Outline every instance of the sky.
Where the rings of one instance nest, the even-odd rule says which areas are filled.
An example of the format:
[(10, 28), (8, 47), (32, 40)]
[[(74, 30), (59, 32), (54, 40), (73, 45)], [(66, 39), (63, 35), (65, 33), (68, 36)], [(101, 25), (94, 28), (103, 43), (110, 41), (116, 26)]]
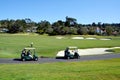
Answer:
[(51, 23), (55, 22), (59, 20), (65, 21), (65, 18), (66, 16), (71, 17), (77, 19), (77, 22), (81, 24), (90, 24), (94, 22), (97, 23), (99, 22), (104, 23), (120, 23), (120, 0), (0, 0), (0, 20), (9, 19), (22, 19), (29, 18), (33, 21), (38, 22), (45, 20), (49, 21)]

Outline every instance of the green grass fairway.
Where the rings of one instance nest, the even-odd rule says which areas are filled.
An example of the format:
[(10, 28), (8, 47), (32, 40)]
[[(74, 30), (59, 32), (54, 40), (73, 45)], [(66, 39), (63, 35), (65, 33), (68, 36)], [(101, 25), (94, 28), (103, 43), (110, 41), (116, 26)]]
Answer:
[(0, 80), (120, 80), (120, 59), (112, 59), (110, 60), (105, 60), (93, 61), (77, 62), (66, 62), (52, 63), (36, 64), (0, 64)]
[[(0, 64), (0, 80), (120, 80), (120, 59), (113, 59), (109, 60), (105, 60), (93, 61), (75, 62), (64, 62), (52, 63), (48, 63), (38, 64), (40, 63), (32, 64)], [(66, 48), (68, 46), (76, 46), (79, 48), (87, 48), (110, 47), (119, 47), (120, 45), (120, 37), (115, 37), (111, 36), (107, 37), (99, 36), (82, 36), (85, 37), (96, 37), (97, 39), (102, 38), (111, 38), (112, 40), (105, 41), (103, 40), (74, 40), (70, 39), (74, 36), (62, 36), (65, 38), (61, 39), (57, 39), (55, 38), (59, 36), (36, 35), (34, 34), (32, 35), (16, 35), (4, 34), (0, 34), (0, 58), (19, 58), (20, 56), (21, 50), (25, 47), (29, 47), (31, 42), (33, 42), (37, 52), (39, 56), (42, 56), (55, 57), (56, 53), (60, 50), (62, 50)], [(78, 36), (80, 35), (75, 35)]]
[[(94, 48), (103, 47), (113, 47), (120, 46), (120, 37), (114, 37), (108, 36), (110, 37), (105, 36), (107, 37), (97, 36), (82, 36), (85, 37), (94, 37), (98, 39), (101, 38), (112, 38), (112, 40), (105, 40), (107, 41), (103, 40), (74, 40), (70, 39), (74, 36), (62, 36), (65, 38), (61, 39), (57, 39), (55, 38), (59, 36), (55, 36), (39, 35), (34, 35), (36, 34), (28, 35), (18, 35), (20, 34), (16, 35), (4, 34), (0, 34), (0, 58), (19, 58), (22, 50), (25, 47), (29, 47), (31, 42), (35, 43), (34, 44), (35, 49), (36, 47), (36, 51), (39, 56), (42, 56), (55, 57), (57, 53), (59, 50), (63, 50), (68, 46), (77, 46), (79, 48), (91, 48), (96, 47)], [(80, 35), (75, 35), (78, 36)]]

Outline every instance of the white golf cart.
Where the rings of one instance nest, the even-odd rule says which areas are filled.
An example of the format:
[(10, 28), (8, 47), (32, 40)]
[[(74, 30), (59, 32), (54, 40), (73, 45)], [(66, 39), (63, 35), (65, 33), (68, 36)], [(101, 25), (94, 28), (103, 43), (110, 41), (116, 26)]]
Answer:
[(56, 59), (64, 58), (65, 59), (80, 59), (80, 55), (78, 53), (78, 48), (73, 46), (69, 47), (68, 47), (63, 51), (58, 53), (56, 57)]

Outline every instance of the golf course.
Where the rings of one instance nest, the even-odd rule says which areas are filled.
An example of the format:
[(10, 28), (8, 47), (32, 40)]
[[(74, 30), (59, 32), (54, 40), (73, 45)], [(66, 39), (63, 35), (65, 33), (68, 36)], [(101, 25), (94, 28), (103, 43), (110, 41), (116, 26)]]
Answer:
[[(15, 63), (11, 64), (7, 63), (0, 64), (0, 80), (119, 80), (120, 78), (120, 68), (119, 70), (120, 64), (120, 58), (112, 58), (114, 59), (100, 60), (96, 60), (78, 61), (61, 62), (43, 63), (32, 63), (25, 64), (27, 63), (19, 64), (20, 63), (14, 64)], [(80, 49), (99, 48), (103, 48), (120, 47), (120, 37), (118, 36), (100, 36), (92, 35), (94, 36), (86, 35), (74, 35), (58, 36), (54, 36), (42, 35), (34, 34), (30, 33), (32, 34), (0, 34), (0, 58), (11, 58), (15, 59), (16, 58), (20, 58), (21, 52), (24, 48), (29, 47), (30, 47), (30, 44), (33, 43), (33, 47), (36, 48), (36, 52), (39, 57), (44, 56), (42, 57), (55, 58), (58, 51), (64, 50), (66, 47), (71, 46), (77, 46), (79, 50)], [(107, 51), (112, 51), (112, 54), (118, 54), (120, 53), (120, 49), (113, 49)], [(72, 39), (75, 37), (82, 37), (82, 39)]]
[[(73, 35), (63, 36), (65, 37), (61, 39), (57, 39), (58, 36), (49, 36), (45, 35), (29, 34), (0, 34), (0, 58), (19, 58), (22, 50), (26, 47), (30, 47), (30, 45), (33, 41), (33, 47), (37, 48), (36, 49), (36, 54), (37, 52), (38, 56), (53, 57), (55, 57), (58, 51), (63, 50), (65, 50), (66, 47), (71, 46), (76, 46), (80, 49), (93, 48), (104, 48), (115, 47), (119, 47), (120, 45), (120, 37), (108, 36), (109, 37), (105, 36), (106, 37), (100, 36), (82, 36), (86, 38), (88, 37), (92, 37), (96, 38), (96, 40), (92, 39), (94, 40), (88, 39), (71, 39), (74, 37), (79, 35)], [(99, 40), (101, 39), (112, 39), (110, 40)]]

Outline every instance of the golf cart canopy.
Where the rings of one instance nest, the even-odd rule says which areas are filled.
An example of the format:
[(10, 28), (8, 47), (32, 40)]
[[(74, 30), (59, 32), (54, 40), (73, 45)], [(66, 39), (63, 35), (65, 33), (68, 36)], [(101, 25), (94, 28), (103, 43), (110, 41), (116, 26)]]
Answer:
[(30, 50), (34, 50), (36, 48), (25, 48), (23, 49)]
[(75, 46), (71, 46), (67, 47), (70, 49), (74, 48), (74, 49), (78, 48)]

